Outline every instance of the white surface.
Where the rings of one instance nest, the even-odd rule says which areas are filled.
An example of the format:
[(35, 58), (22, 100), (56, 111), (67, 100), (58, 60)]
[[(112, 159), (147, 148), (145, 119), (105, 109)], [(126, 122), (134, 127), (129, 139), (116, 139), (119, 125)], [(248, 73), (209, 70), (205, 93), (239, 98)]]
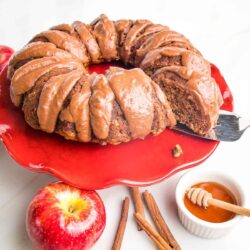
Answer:
[[(111, 19), (126, 18), (147, 18), (160, 23), (168, 25), (173, 29), (183, 33), (199, 48), (207, 59), (219, 66), (233, 93), (235, 102), (235, 111), (243, 116), (250, 116), (250, 67), (249, 63), (250, 53), (250, 6), (248, 0), (244, 1), (240, 0), (234, 1), (225, 0), (199, 1), (168, 1), (164, 0), (142, 1), (117, 0), (111, 1), (56, 0), (24, 1), (0, 0), (0, 44), (5, 44), (19, 50), (33, 35), (54, 25), (63, 22), (71, 22), (78, 19), (89, 22), (101, 13), (106, 13)], [(29, 202), (40, 187), (52, 182), (54, 178), (44, 174), (34, 174), (18, 166), (7, 154), (2, 144), (0, 144), (0, 241), (0, 249), (9, 250), (28, 250), (32, 248), (26, 234), (24, 224), (25, 210)], [(213, 250), (230, 250), (234, 249), (243, 250), (249, 249), (249, 231), (250, 221), (247, 217), (238, 225), (230, 235), (218, 240), (205, 240), (189, 234), (181, 225), (178, 219), (174, 195), (175, 187), (179, 177), (184, 173), (180, 173), (160, 184), (147, 188), (154, 194), (162, 212), (173, 233), (184, 250), (208, 249)], [(234, 175), (239, 180), (249, 196), (249, 153), (250, 139), (250, 128), (240, 141), (232, 143), (221, 143), (217, 150), (200, 168), (216, 168)], [(107, 212), (107, 225), (103, 235), (93, 249), (100, 250), (110, 249), (112, 244), (120, 212), (121, 201), (129, 191), (124, 187), (114, 187), (99, 192), (105, 203)], [(127, 250), (140, 249), (146, 250), (155, 249), (155, 247), (143, 232), (138, 232), (132, 219), (133, 207), (131, 206), (130, 215), (122, 248)]]

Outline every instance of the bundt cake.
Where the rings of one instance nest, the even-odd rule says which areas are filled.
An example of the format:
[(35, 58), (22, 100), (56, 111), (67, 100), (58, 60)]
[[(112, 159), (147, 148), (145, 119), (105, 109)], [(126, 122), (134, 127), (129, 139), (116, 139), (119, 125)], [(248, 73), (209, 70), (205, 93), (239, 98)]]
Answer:
[[(216, 124), (219, 108), (222, 103), (222, 97), (217, 85), (211, 76), (210, 65), (196, 48), (182, 35), (171, 30), (166, 26), (155, 24), (148, 20), (126, 20), (110, 21), (106, 15), (101, 15), (90, 24), (85, 24), (76, 20), (72, 25), (64, 24), (53, 26), (50, 30), (42, 32), (32, 38), (30, 42), (22, 49), (14, 54), (9, 62), (8, 69), (8, 77), (11, 81), (10, 88), (10, 96), (14, 105), (22, 108), (26, 122), (35, 129), (40, 129), (48, 133), (58, 133), (67, 139), (85, 142), (94, 142), (102, 144), (117, 144), (139, 138), (143, 139), (150, 134), (156, 135), (160, 133), (167, 127), (171, 128), (178, 122), (183, 123), (197, 133), (205, 134)], [(88, 65), (120, 60), (125, 67), (110, 67), (104, 74), (88, 73)]]

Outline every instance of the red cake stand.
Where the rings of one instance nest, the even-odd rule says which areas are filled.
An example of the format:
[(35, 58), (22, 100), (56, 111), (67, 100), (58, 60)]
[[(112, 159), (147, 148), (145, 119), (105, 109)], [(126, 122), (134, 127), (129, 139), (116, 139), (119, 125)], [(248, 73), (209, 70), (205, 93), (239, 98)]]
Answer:
[[(55, 134), (48, 134), (44, 132), (35, 130), (28, 126), (25, 122), (23, 114), (21, 110), (14, 107), (10, 100), (9, 91), (10, 82), (6, 78), (6, 67), (0, 75), (0, 136), (10, 156), (23, 167), (36, 172), (44, 172), (49, 173), (69, 184), (86, 189), (100, 189), (120, 184), (132, 186), (142, 186), (151, 185), (161, 181), (181, 170), (193, 167), (201, 163), (209, 157), (218, 146), (219, 142), (204, 140), (166, 129), (164, 132), (157, 136), (149, 136), (144, 140), (137, 140), (115, 146), (110, 145), (104, 146), (88, 143), (87, 144), (65, 140), (63, 137)], [(232, 112), (233, 104), (233, 99), (230, 91), (224, 79), (216, 67), (212, 64), (212, 75), (219, 86), (224, 99), (224, 104), (221, 108)], [(180, 144), (184, 152), (182, 156), (178, 158), (174, 158), (171, 151), (176, 144)], [(111, 65), (103, 64), (90, 67), (91, 72), (102, 73)]]

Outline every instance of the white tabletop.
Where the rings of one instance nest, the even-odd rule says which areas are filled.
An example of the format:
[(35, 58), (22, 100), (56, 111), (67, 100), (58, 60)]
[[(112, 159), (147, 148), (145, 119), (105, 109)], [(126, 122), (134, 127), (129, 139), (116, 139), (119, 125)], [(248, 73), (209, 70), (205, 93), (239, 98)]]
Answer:
[[(164, 0), (142, 1), (129, 0), (123, 1), (112, 0), (101, 1), (93, 0), (89, 1), (81, 0), (70, 1), (66, 0), (19, 1), (9, 0), (0, 0), (0, 44), (11, 46), (16, 50), (21, 48), (33, 35), (56, 24), (81, 20), (85, 22), (89, 22), (101, 13), (107, 14), (111, 19), (128, 18), (134, 19), (145, 18), (164, 24), (186, 35), (202, 52), (207, 59), (219, 66), (233, 93), (236, 112), (243, 116), (250, 116), (250, 62), (250, 2), (241, 0), (179, 1), (168, 1)], [(39, 188), (56, 179), (46, 174), (36, 174), (24, 169), (14, 162), (6, 152), (4, 146), (0, 143), (0, 245), (0, 249), (9, 250), (26, 250), (33, 249), (25, 230), (25, 210), (33, 196)], [(238, 249), (245, 250), (249, 249), (249, 231), (250, 221), (247, 217), (226, 237), (215, 240), (205, 240), (189, 234), (182, 226), (178, 220), (176, 206), (174, 199), (175, 187), (182, 172), (156, 185), (147, 188), (153, 193), (170, 228), (184, 250), (217, 250), (221, 249), (226, 250)], [(205, 163), (201, 164), (200, 168), (215, 168), (234, 175), (241, 183), (249, 199), (249, 157), (250, 129), (239, 141), (232, 143), (221, 143), (215, 152)], [(104, 233), (93, 249), (102, 250), (110, 249), (112, 244), (120, 212), (121, 201), (128, 192), (127, 187), (117, 186), (99, 192), (105, 204), (107, 213), (107, 223)], [(122, 249), (137, 249), (150, 250), (156, 248), (143, 232), (138, 232), (132, 219), (133, 207), (131, 206), (129, 218)]]

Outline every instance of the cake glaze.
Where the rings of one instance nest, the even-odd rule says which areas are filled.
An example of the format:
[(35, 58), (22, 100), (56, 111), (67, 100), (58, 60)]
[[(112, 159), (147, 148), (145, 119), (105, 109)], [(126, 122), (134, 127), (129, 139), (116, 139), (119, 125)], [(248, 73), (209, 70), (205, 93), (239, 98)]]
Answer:
[[(32, 38), (30, 42), (22, 49), (14, 54), (9, 63), (8, 70), (8, 77), (11, 81), (10, 90), (11, 100), (15, 106), (22, 107), (26, 122), (34, 128), (50, 133), (55, 132), (69, 139), (84, 142), (96, 142), (102, 144), (117, 144), (139, 138), (143, 139), (151, 133), (155, 135), (160, 133), (167, 127), (173, 127), (177, 121), (185, 124), (196, 132), (202, 134), (207, 132), (215, 125), (222, 100), (220, 92), (215, 82), (212, 78), (209, 64), (187, 38), (163, 25), (155, 24), (148, 20), (126, 20), (110, 21), (106, 15), (101, 15), (88, 25), (76, 20), (72, 25), (64, 24), (53, 26), (50, 30), (42, 32)], [(127, 69), (112, 67), (103, 74), (88, 74), (88, 65), (104, 62), (119, 61), (134, 69)], [(187, 112), (184, 107), (186, 102), (195, 107), (194, 112)]]

